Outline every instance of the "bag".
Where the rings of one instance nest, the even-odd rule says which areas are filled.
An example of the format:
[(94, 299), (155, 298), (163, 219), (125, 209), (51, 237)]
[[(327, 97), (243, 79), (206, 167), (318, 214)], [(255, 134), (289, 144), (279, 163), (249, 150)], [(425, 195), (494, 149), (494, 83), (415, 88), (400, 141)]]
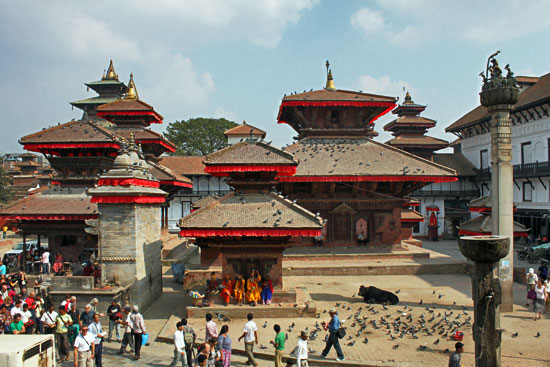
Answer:
[(343, 339), (346, 335), (346, 330), (344, 328), (340, 327), (336, 332), (337, 336), (339, 339)]
[(149, 335), (148, 333), (144, 333), (143, 335), (142, 333), (142, 345), (146, 345), (148, 341)]
[(189, 331), (186, 332), (185, 328), (184, 330), (184, 336), (185, 348), (186, 350), (190, 350), (192, 348), (194, 341), (193, 334), (190, 332), (190, 329), (188, 329)]
[(527, 299), (534, 300), (536, 299), (536, 294), (534, 290), (531, 290), (527, 292)]

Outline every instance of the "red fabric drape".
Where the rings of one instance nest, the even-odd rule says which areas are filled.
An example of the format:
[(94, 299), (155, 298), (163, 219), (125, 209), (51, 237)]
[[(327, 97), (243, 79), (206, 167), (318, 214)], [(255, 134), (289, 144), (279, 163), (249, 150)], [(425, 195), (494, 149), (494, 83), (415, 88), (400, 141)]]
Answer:
[(61, 185), (61, 182), (56, 180), (52, 180), (50, 183), (52, 184), (50, 185)]
[(160, 185), (159, 182), (142, 179), (128, 178), (100, 178), (98, 181), (98, 186), (137, 186), (146, 187), (159, 188)]
[(167, 151), (171, 152), (175, 152), (175, 148), (172, 146), (171, 146), (164, 141), (160, 140), (149, 139), (146, 139), (142, 140), (136, 140), (136, 143), (145, 144), (158, 144), (162, 146), (167, 149)]
[(227, 176), (229, 172), (277, 172), (277, 176), (293, 176), (296, 172), (296, 166), (274, 165), (218, 165), (214, 166), (206, 166), (204, 171), (214, 176)]
[(421, 205), (417, 202), (415, 203), (403, 203), (403, 206), (413, 206), (415, 207)]
[(245, 236), (252, 237), (271, 236), (275, 237), (294, 236), (298, 236), (313, 237), (321, 235), (321, 229), (311, 229), (217, 229), (184, 229), (180, 230), (180, 236), (187, 237), (203, 237), (226, 236)]
[(41, 149), (66, 149), (89, 148), (110, 148), (119, 149), (120, 145), (117, 143), (45, 143), (41, 144), (24, 144), (24, 149), (30, 151), (41, 152)]
[(193, 187), (192, 183), (183, 182), (179, 181), (171, 180), (164, 180), (160, 181), (161, 186), (162, 185), (180, 186), (183, 187), (191, 188)]
[(138, 203), (142, 204), (155, 203), (165, 203), (165, 197), (155, 196), (94, 196), (91, 200), (92, 203)]
[(481, 212), (479, 213), (487, 212), (491, 212), (492, 210), (492, 208), (484, 207), (469, 207), (469, 211), (472, 212)]
[(355, 182), (365, 181), (384, 182), (401, 182), (405, 181), (418, 182), (450, 182), (457, 181), (458, 177), (440, 176), (301, 176), (283, 177), (277, 176), (276, 178), (281, 182), (338, 182), (342, 181)]
[[(478, 232), (463, 230), (459, 230), (458, 233), (459, 235), (470, 236), (481, 236), (490, 235), (493, 233), (491, 232)], [(514, 237), (526, 237), (529, 235), (525, 232), (514, 232)]]
[(155, 119), (150, 123), (162, 123), (163, 117), (153, 111), (98, 111), (97, 114), (98, 116), (106, 119), (112, 122), (109, 116), (153, 116)]
[(438, 225), (437, 217), (436, 216), (435, 212), (432, 212), (430, 216), (429, 223), (430, 226), (434, 226), (437, 227)]
[(56, 220), (65, 221), (63, 220), (71, 221), (91, 219), (97, 218), (98, 216), (97, 214), (87, 215), (64, 215), (60, 214), (56, 215), (41, 214), (39, 215), (0, 215), (0, 218), (8, 220)]
[(401, 219), (401, 222), (422, 222), (425, 220), (420, 218), (418, 219)]

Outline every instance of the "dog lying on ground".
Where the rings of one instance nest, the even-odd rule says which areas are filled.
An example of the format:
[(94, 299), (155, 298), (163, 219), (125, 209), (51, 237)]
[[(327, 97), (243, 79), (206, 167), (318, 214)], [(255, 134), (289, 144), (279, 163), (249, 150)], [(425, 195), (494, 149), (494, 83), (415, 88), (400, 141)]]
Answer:
[(392, 305), (399, 303), (399, 298), (394, 294), (388, 291), (383, 290), (372, 286), (366, 287), (361, 284), (358, 295), (363, 297), (365, 303), (391, 304)]

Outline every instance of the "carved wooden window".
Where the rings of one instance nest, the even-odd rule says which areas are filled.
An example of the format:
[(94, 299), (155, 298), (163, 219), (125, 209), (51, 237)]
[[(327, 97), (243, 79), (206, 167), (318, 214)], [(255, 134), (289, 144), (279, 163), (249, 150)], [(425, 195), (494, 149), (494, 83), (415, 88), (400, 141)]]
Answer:
[(340, 120), (339, 111), (334, 109), (335, 110), (331, 110), (331, 115), (330, 120), (331, 124), (338, 124)]

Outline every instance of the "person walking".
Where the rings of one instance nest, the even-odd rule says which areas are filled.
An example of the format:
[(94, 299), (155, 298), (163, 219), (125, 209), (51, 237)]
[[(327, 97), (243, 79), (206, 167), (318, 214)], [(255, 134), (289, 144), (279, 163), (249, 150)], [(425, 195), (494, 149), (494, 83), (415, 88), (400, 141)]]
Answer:
[(140, 352), (142, 344), (142, 337), (146, 330), (143, 316), (139, 312), (139, 307), (135, 304), (132, 309), (132, 314), (131, 312), (130, 317), (132, 328), (132, 332), (134, 336), (135, 360), (140, 360)]
[(333, 308), (329, 310), (329, 314), (331, 317), (330, 323), (326, 324), (325, 329), (329, 331), (329, 337), (326, 343), (325, 348), (321, 354), (322, 358), (326, 358), (333, 345), (337, 353), (337, 361), (345, 361), (344, 355), (340, 346), (337, 332), (341, 326), (337, 311)]
[(299, 340), (295, 349), (295, 353), (294, 353), (297, 363), (297, 367), (309, 367), (308, 364), (308, 351), (307, 338), (307, 334), (305, 331), (301, 331), (300, 339)]
[[(530, 291), (534, 291), (535, 286), (538, 280), (538, 277), (536, 273), (535, 275), (534, 268), (529, 268), (529, 270), (526, 276), (526, 282), (527, 296), (529, 297), (529, 293)], [(526, 301), (526, 306), (529, 306), (528, 298), (527, 303)], [(535, 300), (533, 298), (533, 305)]]
[(7, 233), (8, 229), (8, 228), (5, 224), (2, 228), (2, 239), (5, 240), (6, 238)]
[(542, 279), (538, 279), (537, 283), (534, 289), (536, 297), (534, 301), (533, 302), (533, 307), (535, 315), (534, 318), (535, 321), (540, 319), (542, 315), (544, 308), (547, 295), (545, 285), (544, 287), (543, 281)]
[(93, 322), (89, 326), (89, 332), (95, 336), (94, 345), (95, 350), (94, 354), (95, 366), (98, 367), (102, 367), (102, 359), (103, 341), (105, 334), (102, 330), (102, 326), (100, 322), (100, 318), (98, 313), (94, 313)]
[(134, 343), (132, 335), (132, 325), (130, 317), (131, 312), (131, 308), (129, 306), (125, 306), (123, 314), (123, 319), (119, 320), (119, 324), (124, 327), (124, 331), (120, 349), (118, 354), (122, 354), (126, 352), (126, 347), (129, 345), (131, 349), (131, 353), (134, 353), (135, 349), (134, 347)]
[(248, 322), (244, 326), (243, 334), (238, 338), (238, 342), (239, 341), (244, 338), (245, 347), (245, 351), (248, 358), (247, 363), (258, 367), (258, 363), (255, 361), (253, 352), (254, 348), (254, 344), (258, 344), (257, 328), (256, 324), (253, 320), (253, 313), (248, 313), (247, 318)]
[(181, 321), (176, 324), (177, 329), (174, 334), (174, 347), (175, 345), (174, 354), (174, 358), (171, 364), (170, 363), (170, 367), (175, 367), (180, 361), (183, 367), (188, 367), (187, 361), (187, 357), (185, 348), (184, 331), (184, 326)]
[(94, 341), (95, 337), (92, 333), (88, 333), (88, 325), (82, 327), (81, 332), (75, 340), (74, 345), (74, 367), (93, 367), (94, 359), (95, 348)]
[(107, 308), (107, 314), (109, 318), (108, 341), (110, 343), (113, 331), (115, 331), (115, 336), (118, 343), (122, 342), (121, 341), (119, 323), (116, 322), (120, 319), (120, 314), (122, 310), (120, 306), (115, 299), (112, 299), (111, 305)]
[(228, 325), (223, 325), (221, 329), (217, 344), (217, 349), (221, 354), (220, 358), (223, 367), (231, 367), (231, 340), (228, 334)]
[(212, 319), (212, 314), (208, 312), (205, 316), (206, 321), (205, 336), (205, 342), (209, 342), (212, 338), (217, 338), (218, 334), (217, 326), (215, 322)]
[(45, 251), (42, 254), (42, 259), (41, 257), (42, 263), (42, 270), (43, 274), (49, 274), (50, 272), (50, 254), (47, 250), (43, 250)]
[(448, 367), (461, 367), (461, 354), (463, 353), (464, 349), (464, 344), (458, 341), (455, 345), (455, 352), (454, 352), (450, 355), (449, 360)]
[(181, 321), (183, 328), (184, 337), (186, 354), (187, 358), (187, 365), (190, 367), (192, 366), (193, 356), (193, 348), (195, 344), (196, 338), (196, 334), (192, 327), (188, 323), (187, 318), (182, 318)]
[(58, 349), (59, 361), (68, 361), (70, 356), (69, 354), (68, 333), (68, 327), (74, 322), (71, 318), (66, 312), (64, 307), (60, 305), (59, 309), (59, 313), (56, 319), (56, 329), (55, 336), (57, 344)]
[(276, 335), (274, 341), (269, 342), (275, 347), (275, 367), (283, 367), (282, 362), (283, 352), (284, 354), (285, 333), (280, 331), (282, 330), (281, 329), (280, 325), (276, 324), (274, 326), (274, 330)]
[(88, 325), (92, 323), (94, 318), (95, 312), (91, 309), (91, 305), (90, 304), (86, 304), (84, 308), (84, 313), (83, 311), (80, 315), (80, 322), (82, 326), (84, 325)]

